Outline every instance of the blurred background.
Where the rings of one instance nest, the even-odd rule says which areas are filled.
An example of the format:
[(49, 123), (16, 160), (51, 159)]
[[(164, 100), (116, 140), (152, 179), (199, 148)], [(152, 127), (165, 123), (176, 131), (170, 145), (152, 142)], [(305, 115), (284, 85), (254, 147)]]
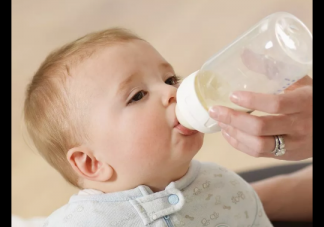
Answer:
[[(98, 0), (94, 1), (86, 0), (71, 1), (55, 0), (12, 0), (12, 7), (12, 214), (25, 218), (29, 218), (37, 216), (47, 216), (59, 207), (66, 203), (71, 195), (77, 192), (77, 189), (66, 183), (62, 177), (55, 171), (32, 149), (27, 145), (22, 134), (22, 111), (26, 86), (41, 63), (50, 51), (87, 33), (115, 26), (121, 26), (132, 30), (150, 43), (172, 64), (179, 75), (184, 77), (196, 70), (211, 56), (264, 17), (278, 11), (290, 12), (302, 20), (312, 32), (312, 0), (217, 0), (162, 0), (158, 1), (132, 0)], [(250, 157), (230, 147), (220, 134), (206, 135), (203, 147), (195, 158), (202, 161), (213, 161), (237, 172), (270, 166), (294, 163), (263, 158), (256, 158)]]

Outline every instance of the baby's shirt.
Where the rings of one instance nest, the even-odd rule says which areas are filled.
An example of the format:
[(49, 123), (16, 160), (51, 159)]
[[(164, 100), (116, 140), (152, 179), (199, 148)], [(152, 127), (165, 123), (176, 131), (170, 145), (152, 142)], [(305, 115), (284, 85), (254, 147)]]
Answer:
[(264, 212), (261, 202), (252, 187), (237, 174), (222, 167), (214, 163), (203, 163), (193, 160), (189, 169), (185, 176), (178, 180), (169, 184), (164, 191), (153, 193), (149, 187), (142, 185), (130, 190), (112, 193), (80, 193), (71, 197), (69, 203), (60, 208), (51, 214), (45, 222), (44, 227), (87, 227), (94, 226), (98, 227), (103, 226), (108, 227), (135, 227), (139, 226), (160, 227), (236, 227), (271, 227), (273, 226)]

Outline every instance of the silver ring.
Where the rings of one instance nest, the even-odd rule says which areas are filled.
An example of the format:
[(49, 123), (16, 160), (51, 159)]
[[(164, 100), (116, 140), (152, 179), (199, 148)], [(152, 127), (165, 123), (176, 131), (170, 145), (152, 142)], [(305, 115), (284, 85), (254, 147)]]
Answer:
[(276, 135), (275, 137), (274, 135), (275, 141), (275, 149), (270, 153), (272, 153), (276, 156), (281, 156), (285, 154), (286, 152), (284, 140), (282, 136), (278, 135)]
[(273, 151), (271, 153), (275, 154), (277, 152), (279, 145), (279, 138), (276, 136), (274, 136), (275, 142), (275, 147)]

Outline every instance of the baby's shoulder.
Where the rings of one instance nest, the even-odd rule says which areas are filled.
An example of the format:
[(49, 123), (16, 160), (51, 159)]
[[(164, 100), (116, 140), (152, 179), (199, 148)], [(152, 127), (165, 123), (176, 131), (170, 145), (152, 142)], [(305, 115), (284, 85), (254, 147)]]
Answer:
[(216, 223), (226, 223), (230, 226), (253, 226), (253, 223), (261, 223), (260, 227), (264, 223), (270, 224), (265, 215), (264, 214), (262, 205), (257, 195), (249, 183), (248, 183), (235, 172), (225, 168), (219, 164), (207, 162), (201, 162), (198, 172), (194, 181), (182, 191), (185, 199), (185, 205), (181, 211), (191, 217), (195, 217), (195, 220), (200, 219), (203, 225), (213, 224), (214, 227)]
[(202, 184), (202, 187), (212, 186), (212, 188), (222, 188), (228, 190), (232, 189), (239, 190), (239, 189), (243, 190), (253, 190), (252, 188), (243, 178), (233, 171), (226, 168), (218, 164), (210, 162), (201, 162), (201, 167), (198, 175), (194, 183), (195, 184)]
[[(58, 225), (59, 223), (60, 225), (62, 224), (69, 219), (69, 214), (70, 216), (69, 209), (70, 204), (66, 204), (57, 209), (53, 212), (47, 217), (43, 226), (44, 227), (53, 227)], [(63, 224), (62, 226), (64, 226)]]
[(115, 224), (110, 222), (117, 222), (119, 220), (119, 216), (115, 214), (121, 213), (122, 210), (126, 210), (130, 208), (129, 202), (125, 201), (104, 201), (104, 195), (96, 195), (97, 199), (90, 198), (93, 197), (88, 195), (84, 196), (76, 195), (72, 196), (73, 200), (61, 207), (55, 211), (47, 218), (43, 227), (52, 227), (56, 226), (65, 227), (78, 227), (97, 226), (101, 226), (100, 222), (101, 223), (106, 223), (105, 226), (112, 226)]

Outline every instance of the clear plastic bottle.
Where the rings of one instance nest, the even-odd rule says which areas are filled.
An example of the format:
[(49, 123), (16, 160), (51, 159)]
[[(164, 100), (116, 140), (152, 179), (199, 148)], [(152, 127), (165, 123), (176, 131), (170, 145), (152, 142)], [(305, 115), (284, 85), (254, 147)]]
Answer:
[(176, 114), (179, 121), (182, 125), (190, 129), (194, 129), (204, 133), (212, 133), (220, 130), (216, 121), (209, 116), (208, 109), (215, 105), (220, 105), (247, 112), (252, 110), (245, 109), (232, 103), (229, 98), (232, 92), (242, 90), (263, 93), (276, 94), (281, 93), (285, 89), (309, 73), (312, 68), (312, 35), (308, 28), (298, 18), (288, 13), (280, 12), (271, 15), (265, 18), (246, 32), (235, 41), (205, 62), (201, 69), (186, 77), (178, 89), (177, 96), (177, 101)]

